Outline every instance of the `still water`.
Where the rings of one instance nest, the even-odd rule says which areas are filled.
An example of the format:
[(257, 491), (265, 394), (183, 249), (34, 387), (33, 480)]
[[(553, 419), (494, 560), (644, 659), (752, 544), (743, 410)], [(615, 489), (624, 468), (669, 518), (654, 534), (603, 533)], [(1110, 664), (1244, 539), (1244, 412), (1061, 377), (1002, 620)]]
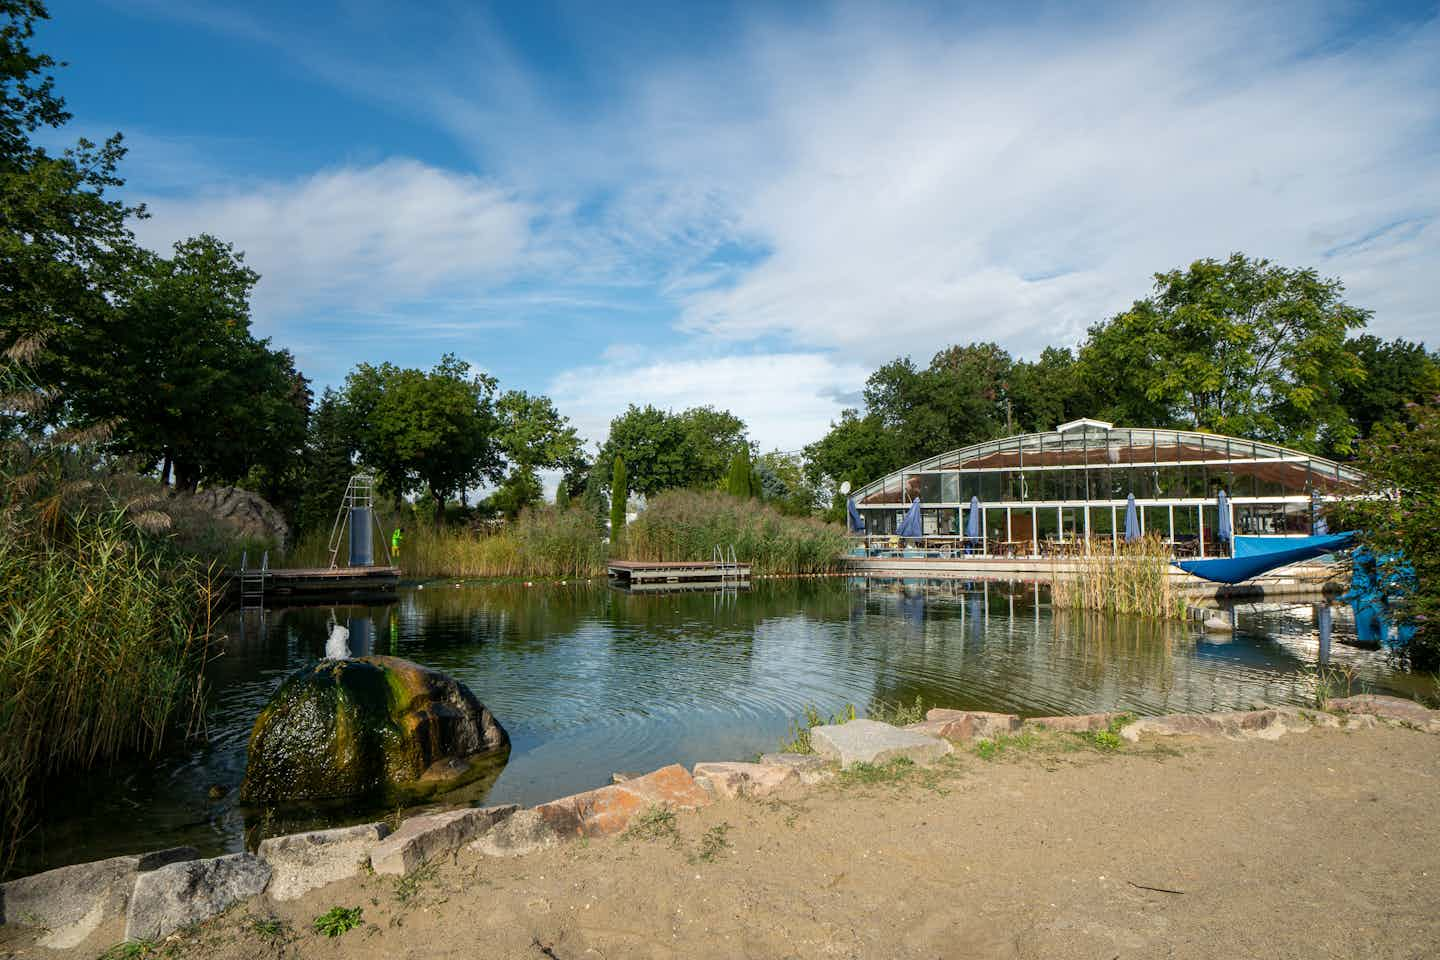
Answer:
[(1413, 695), (1410, 676), (1392, 670), (1382, 653), (1354, 648), (1354, 623), (1347, 610), (1305, 603), (1237, 606), (1234, 636), (1208, 637), (1194, 626), (1050, 610), (1046, 588), (1024, 583), (821, 579), (762, 583), (742, 592), (632, 595), (595, 583), (527, 587), (514, 583), (440, 581), (404, 589), (387, 605), (292, 608), (231, 615), (224, 652), (211, 666), (206, 739), (148, 764), (122, 765), (73, 784), (60, 784), (45, 797), (49, 818), (21, 854), (21, 871), (184, 843), (209, 855), (241, 849), (264, 834), (371, 819), (390, 813), (348, 804), (317, 811), (260, 812), (237, 805), (249, 733), (258, 710), (291, 672), (322, 657), (331, 619), (350, 627), (352, 651), (395, 654), (451, 674), (466, 683), (505, 726), (513, 742), (508, 763), (456, 800), (530, 804), (601, 785), (616, 771), (646, 771), (668, 763), (747, 758), (776, 747), (808, 704), (828, 712), (877, 700), (1042, 715), (1128, 709), (1141, 714), (1247, 708), (1256, 703), (1312, 704), (1315, 667), (1322, 657), (1354, 668), (1358, 689)]

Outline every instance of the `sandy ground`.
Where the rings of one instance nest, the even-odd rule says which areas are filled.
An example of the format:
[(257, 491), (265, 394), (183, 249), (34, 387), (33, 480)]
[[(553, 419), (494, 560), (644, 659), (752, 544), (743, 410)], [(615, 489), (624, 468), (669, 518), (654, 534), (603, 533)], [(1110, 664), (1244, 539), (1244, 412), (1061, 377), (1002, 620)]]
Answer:
[[(519, 958), (876, 957), (1139, 958), (1440, 957), (1440, 737), (1400, 728), (1307, 732), (1270, 742), (1191, 740), (1143, 744), (1105, 755), (1060, 735), (989, 760), (965, 753), (930, 771), (912, 769), (896, 782), (828, 785), (765, 801), (728, 801), (673, 819), (674, 834), (577, 842), (514, 860), (489, 859), (467, 851), (403, 884), (377, 876), (331, 886), (290, 904), (252, 903), (164, 945), (158, 954), (189, 958)], [(312, 931), (313, 918), (336, 905), (363, 907), (363, 925), (333, 940)], [(96, 949), (63, 954), (27, 947), (12, 934), (0, 943), (0, 957), (96, 957)]]

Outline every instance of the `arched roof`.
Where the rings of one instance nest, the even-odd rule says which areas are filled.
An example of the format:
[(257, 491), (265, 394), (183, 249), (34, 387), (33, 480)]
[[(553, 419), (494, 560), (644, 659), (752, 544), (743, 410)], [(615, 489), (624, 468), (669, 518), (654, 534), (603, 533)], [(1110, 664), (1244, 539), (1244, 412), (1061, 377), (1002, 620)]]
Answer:
[(1362, 490), (1367, 480), (1360, 472), (1336, 462), (1274, 444), (1190, 430), (1117, 427), (1102, 421), (1083, 419), (1061, 425), (1054, 430), (990, 440), (946, 452), (912, 464), (863, 486), (854, 495), (858, 504), (896, 501), (876, 496), (891, 488), (898, 490), (902, 475), (951, 470), (970, 471), (1089, 467), (1160, 466), (1205, 463), (1252, 463), (1262, 470), (1265, 465), (1302, 464), (1320, 480), (1325, 492), (1345, 492)]

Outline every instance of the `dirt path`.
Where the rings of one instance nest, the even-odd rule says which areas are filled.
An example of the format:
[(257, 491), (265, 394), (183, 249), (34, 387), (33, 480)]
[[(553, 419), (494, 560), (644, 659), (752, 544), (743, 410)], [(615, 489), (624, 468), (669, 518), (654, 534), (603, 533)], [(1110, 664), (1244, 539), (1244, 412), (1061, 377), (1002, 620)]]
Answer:
[[(814, 788), (771, 801), (728, 801), (654, 825), (656, 837), (583, 841), (514, 860), (487, 859), (469, 851), (404, 885), (376, 877), (325, 888), (277, 909), (254, 903), (168, 944), (167, 954), (200, 958), (553, 958), (841, 957), (1212, 958), (1437, 957), (1440, 949), (1440, 737), (1397, 728), (1352, 731), (1318, 730), (1269, 742), (1175, 741), (1099, 754), (1060, 737), (989, 760), (966, 754), (933, 771), (910, 770), (899, 781)], [(364, 925), (330, 941), (311, 931), (312, 920), (333, 906), (362, 906)], [(18, 957), (58, 957), (10, 944)]]

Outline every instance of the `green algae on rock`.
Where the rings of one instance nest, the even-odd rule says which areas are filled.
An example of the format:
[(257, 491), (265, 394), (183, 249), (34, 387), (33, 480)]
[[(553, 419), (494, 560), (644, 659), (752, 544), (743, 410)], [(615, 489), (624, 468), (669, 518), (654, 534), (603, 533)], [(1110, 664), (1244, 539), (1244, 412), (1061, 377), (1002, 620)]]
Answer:
[(250, 738), (246, 774), (241, 790), (242, 803), (266, 803), (364, 796), (401, 800), (440, 792), (462, 785), (488, 768), (476, 759), (508, 750), (509, 736), (490, 712), (460, 681), (398, 657), (371, 656), (352, 659), (327, 659), (292, 674), (258, 715)]

